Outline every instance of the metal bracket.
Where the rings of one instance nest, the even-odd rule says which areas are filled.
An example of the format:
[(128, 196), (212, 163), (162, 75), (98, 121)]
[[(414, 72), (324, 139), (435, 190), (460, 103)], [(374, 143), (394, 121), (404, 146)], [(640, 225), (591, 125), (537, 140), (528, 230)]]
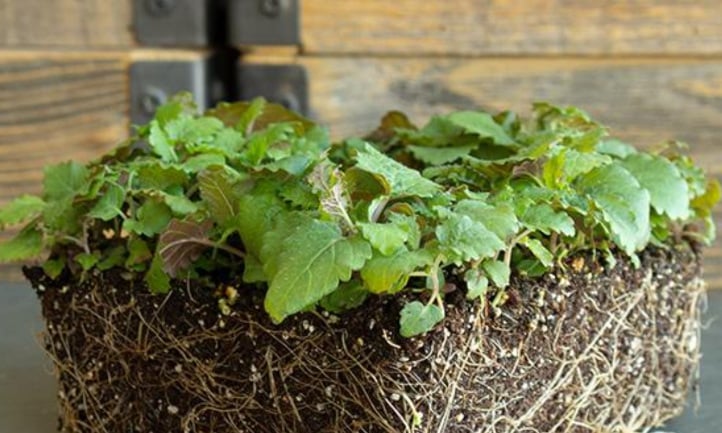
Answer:
[(134, 27), (136, 38), (141, 45), (152, 46), (200, 47), (220, 44), (226, 37), (224, 3), (220, 0), (134, 0)]
[(134, 0), (134, 25), (137, 39), (141, 44), (151, 46), (196, 47), (215, 46), (209, 55), (187, 60), (136, 61), (130, 68), (131, 91), (130, 100), (130, 115), (132, 124), (145, 124), (151, 119), (157, 107), (178, 91), (191, 91), (200, 109), (208, 108), (223, 100), (242, 100), (262, 97), (302, 113), (308, 112), (307, 76), (304, 68), (298, 65), (248, 65), (239, 61), (239, 52), (235, 47), (246, 45), (294, 45), (299, 43), (299, 0)]
[(187, 91), (192, 93), (200, 110), (205, 110), (224, 100), (248, 100), (258, 97), (263, 97), (269, 101), (278, 103), (302, 114), (308, 114), (309, 109), (308, 96), (308, 79), (306, 69), (300, 65), (258, 64), (246, 64), (237, 62), (235, 72), (235, 80), (231, 77), (232, 69), (226, 56), (217, 55), (194, 60), (142, 61), (133, 63), (130, 68), (130, 116), (132, 125), (145, 124), (151, 120), (157, 108), (178, 92)]
[(300, 37), (299, 0), (231, 0), (228, 6), (229, 26), (229, 42), (234, 46), (255, 45), (300, 45)]
[(225, 56), (215, 55), (192, 60), (150, 61), (142, 61), (133, 63), (130, 68), (130, 116), (132, 124), (145, 124), (151, 120), (157, 108), (178, 92), (188, 91), (193, 94), (199, 109), (204, 110), (236, 93), (233, 81), (230, 75), (231, 68)]
[(300, 41), (299, 5), (297, 0), (134, 0), (134, 27), (136, 38), (141, 45), (152, 46), (198, 47), (223, 44), (225, 42), (235, 46), (252, 45), (298, 45)]
[(242, 100), (248, 100), (258, 97), (263, 97), (269, 101), (277, 103), (302, 114), (307, 114), (309, 109), (308, 104), (308, 80), (306, 70), (300, 65), (264, 64), (250, 64), (238, 63), (237, 78), (238, 98)]

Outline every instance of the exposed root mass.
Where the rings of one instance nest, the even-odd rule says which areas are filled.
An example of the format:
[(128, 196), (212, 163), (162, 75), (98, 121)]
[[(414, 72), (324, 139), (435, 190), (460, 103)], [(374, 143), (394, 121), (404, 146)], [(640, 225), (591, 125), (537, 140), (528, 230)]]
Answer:
[(26, 272), (40, 292), (47, 324), (46, 343), (60, 381), (60, 431), (102, 433), (155, 432), (274, 433), (367, 432), (371, 433), (634, 432), (654, 427), (681, 411), (699, 361), (699, 304), (704, 293), (697, 254), (688, 248), (680, 251), (650, 250), (643, 254), (641, 268), (635, 270), (623, 259), (614, 270), (596, 271), (594, 263), (576, 263), (537, 280), (515, 278), (509, 300), (498, 317), (476, 303), (466, 302), (460, 290), (447, 296), (447, 319), (437, 330), (421, 338), (403, 339), (397, 333), (399, 298), (373, 298), (353, 313), (342, 316), (309, 313), (289, 319), (280, 326), (272, 325), (261, 307), (261, 291), (243, 288), (229, 315), (220, 314), (214, 294), (199, 288), (181, 286), (164, 296), (152, 296), (139, 284), (124, 280), (118, 271), (88, 277), (82, 284), (48, 280), (35, 268)]

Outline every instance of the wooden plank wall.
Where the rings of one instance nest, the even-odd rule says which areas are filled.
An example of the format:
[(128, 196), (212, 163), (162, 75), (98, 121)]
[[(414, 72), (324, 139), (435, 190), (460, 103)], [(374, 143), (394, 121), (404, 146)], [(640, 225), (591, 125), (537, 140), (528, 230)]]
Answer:
[[(403, 109), (421, 124), (432, 114), (460, 108), (514, 109), (525, 113), (533, 100), (580, 105), (622, 137), (644, 147), (673, 137), (691, 143), (694, 157), (713, 175), (722, 178), (722, 19), (722, 3), (718, 0), (531, 0), (522, 2), (507, 0), (346, 0), (340, 3), (324, 0), (302, 0), (302, 47), (281, 53), (245, 46), (247, 63), (295, 62), (306, 67), (309, 73), (312, 115), (332, 128), (336, 137), (368, 131), (387, 109)], [(127, 132), (128, 66), (140, 51), (133, 41), (130, 0), (108, 2), (104, 0), (5, 0), (0, 3), (0, 204), (23, 192), (38, 192), (43, 165), (71, 158), (86, 160), (115, 145)], [(722, 289), (722, 239), (707, 251), (706, 276), (712, 287)], [(1, 279), (18, 278), (17, 267), (0, 270)], [(718, 224), (722, 225), (722, 208), (716, 212)], [(203, 55), (185, 51), (177, 56)]]

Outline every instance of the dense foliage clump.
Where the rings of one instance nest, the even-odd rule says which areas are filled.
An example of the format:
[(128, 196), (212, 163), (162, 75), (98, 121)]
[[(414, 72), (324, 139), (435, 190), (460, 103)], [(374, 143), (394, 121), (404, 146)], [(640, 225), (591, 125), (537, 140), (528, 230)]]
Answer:
[[(445, 280), (464, 281), (469, 299), (491, 300), (492, 308), (504, 303), (511, 272), (538, 276), (579, 250), (600, 251), (614, 267), (613, 249), (619, 249), (636, 262), (636, 253), (650, 244), (661, 245), (684, 236), (708, 243), (715, 237), (711, 209), (720, 196), (720, 186), (680, 152), (678, 142), (644, 153), (608, 135), (607, 130), (579, 109), (535, 104), (533, 118), (525, 122), (509, 111), (493, 115), (476, 110), (434, 117), (420, 129), (399, 112), (388, 113), (377, 130), (364, 139), (352, 138), (332, 146), (325, 129), (281, 107), (261, 100), (223, 105), (199, 115), (188, 95), (181, 95), (159, 109), (154, 119), (116, 151), (86, 166), (70, 161), (46, 169), (42, 196), (21, 196), (0, 211), (0, 228), (26, 222), (16, 237), (0, 246), (0, 261), (23, 260), (51, 252), (43, 267), (51, 278), (68, 271), (73, 277), (121, 266), (131, 278), (142, 277), (152, 292), (168, 292), (172, 278), (189, 279), (212, 286), (241, 275), (245, 283), (267, 285), (265, 308), (275, 321), (317, 306), (336, 313), (359, 306), (369, 294), (388, 295), (404, 291), (410, 300), (400, 314), (401, 334), (407, 337), (425, 332), (445, 317), (443, 297), (453, 286)], [(243, 294), (240, 288), (221, 300), (222, 308)]]

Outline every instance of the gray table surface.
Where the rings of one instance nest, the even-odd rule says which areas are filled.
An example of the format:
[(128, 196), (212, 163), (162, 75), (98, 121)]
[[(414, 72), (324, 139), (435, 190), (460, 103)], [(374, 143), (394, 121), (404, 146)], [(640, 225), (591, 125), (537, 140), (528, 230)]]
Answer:
[[(39, 343), (38, 334), (42, 328), (39, 306), (34, 294), (26, 284), (0, 282), (0, 433), (53, 433), (56, 427), (55, 388), (53, 379), (50, 375), (50, 363), (44, 355)], [(709, 293), (709, 309), (704, 319), (710, 325), (703, 333), (702, 387), (701, 392), (702, 406), (696, 413), (690, 408), (680, 417), (658, 431), (682, 433), (722, 432), (722, 291)]]

